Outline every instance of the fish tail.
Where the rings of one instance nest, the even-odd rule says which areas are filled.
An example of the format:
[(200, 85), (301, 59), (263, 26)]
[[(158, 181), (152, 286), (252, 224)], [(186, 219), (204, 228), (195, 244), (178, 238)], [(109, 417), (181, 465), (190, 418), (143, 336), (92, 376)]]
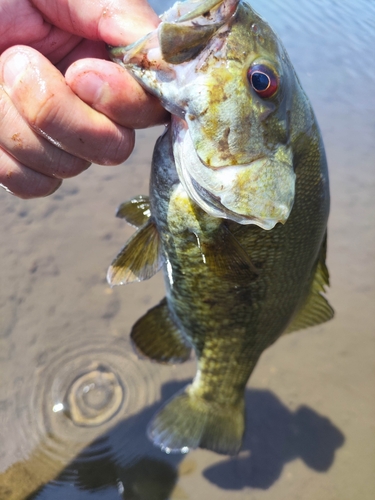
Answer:
[(245, 424), (245, 406), (243, 398), (241, 402), (235, 406), (231, 405), (221, 405), (214, 401), (208, 401), (195, 395), (190, 385), (183, 392), (176, 396), (155, 415), (148, 428), (148, 435), (155, 445), (167, 452), (179, 452), (185, 453), (198, 447), (209, 449), (218, 453), (233, 455), (238, 453), (241, 447)]

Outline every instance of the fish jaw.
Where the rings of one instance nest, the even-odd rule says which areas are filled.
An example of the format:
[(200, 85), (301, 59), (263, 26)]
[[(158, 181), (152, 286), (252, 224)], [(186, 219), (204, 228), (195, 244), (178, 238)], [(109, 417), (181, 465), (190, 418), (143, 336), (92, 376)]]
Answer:
[(185, 121), (173, 116), (172, 120), (175, 124), (173, 149), (177, 172), (184, 188), (191, 198), (210, 216), (229, 219), (245, 225), (254, 224), (266, 230), (272, 229), (278, 222), (285, 223), (290, 215), (294, 201), (296, 176), (294, 172), (291, 148), (280, 145), (272, 156), (258, 158), (248, 164), (229, 166), (213, 170), (203, 165), (195, 150)]

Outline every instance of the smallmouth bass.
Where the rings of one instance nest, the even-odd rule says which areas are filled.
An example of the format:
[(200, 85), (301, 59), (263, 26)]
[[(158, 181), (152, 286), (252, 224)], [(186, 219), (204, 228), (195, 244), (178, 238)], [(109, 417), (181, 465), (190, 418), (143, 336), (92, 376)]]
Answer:
[(193, 348), (197, 359), (197, 372), (193, 382), (156, 414), (148, 429), (150, 439), (163, 450), (185, 452), (198, 446), (226, 454), (236, 454), (240, 449), (245, 426), (244, 391), (248, 380), (262, 352), (283, 334), (332, 319), (333, 310), (322, 294), (330, 278), (325, 264), (327, 222), (329, 210), (329, 182), (324, 148), (315, 116), (282, 44), (264, 20), (244, 0), (189, 0), (182, 3), (178, 2), (161, 17), (162, 22), (156, 30), (131, 46), (111, 49), (111, 58), (121, 64), (150, 92), (157, 96), (172, 116), (170, 126), (157, 142), (153, 157), (149, 197), (141, 196), (121, 205), (117, 215), (138, 228), (109, 268), (107, 279), (112, 286), (148, 279), (163, 268), (167, 290), (166, 297), (133, 326), (131, 337), (136, 349), (145, 356), (162, 363), (178, 363), (188, 359)]

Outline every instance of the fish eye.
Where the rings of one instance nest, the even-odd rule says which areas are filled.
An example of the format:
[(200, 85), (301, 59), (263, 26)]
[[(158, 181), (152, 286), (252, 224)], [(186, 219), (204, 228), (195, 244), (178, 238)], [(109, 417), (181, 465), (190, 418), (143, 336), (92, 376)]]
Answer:
[(277, 92), (279, 85), (279, 79), (276, 73), (272, 69), (265, 65), (261, 64), (257, 64), (249, 68), (248, 73), (248, 79), (251, 85), (254, 90), (260, 97), (264, 98), (268, 98), (273, 96)]

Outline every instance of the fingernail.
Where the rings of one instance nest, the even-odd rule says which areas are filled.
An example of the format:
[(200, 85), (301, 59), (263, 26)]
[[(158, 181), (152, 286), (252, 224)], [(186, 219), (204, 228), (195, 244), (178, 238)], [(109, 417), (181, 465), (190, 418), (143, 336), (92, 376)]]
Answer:
[(28, 57), (24, 52), (18, 52), (13, 55), (9, 57), (5, 61), (3, 67), (3, 73), (4, 87), (9, 89), (13, 87), (17, 82), (21, 78), (30, 62)]
[(100, 76), (92, 72), (88, 72), (90, 73), (85, 73), (78, 77), (74, 84), (74, 90), (78, 95), (81, 99), (90, 104), (94, 104), (101, 98), (103, 87), (106, 83)]
[(0, 184), (0, 188), (4, 189), (7, 192), (11, 194), (14, 194), (8, 187), (1, 183)]
[[(59, 179), (57, 184), (52, 184), (51, 190), (49, 191), (41, 197), (45, 197), (49, 196), (57, 191), (60, 187), (63, 181), (62, 179)], [(53, 179), (56, 180), (58, 179)]]

